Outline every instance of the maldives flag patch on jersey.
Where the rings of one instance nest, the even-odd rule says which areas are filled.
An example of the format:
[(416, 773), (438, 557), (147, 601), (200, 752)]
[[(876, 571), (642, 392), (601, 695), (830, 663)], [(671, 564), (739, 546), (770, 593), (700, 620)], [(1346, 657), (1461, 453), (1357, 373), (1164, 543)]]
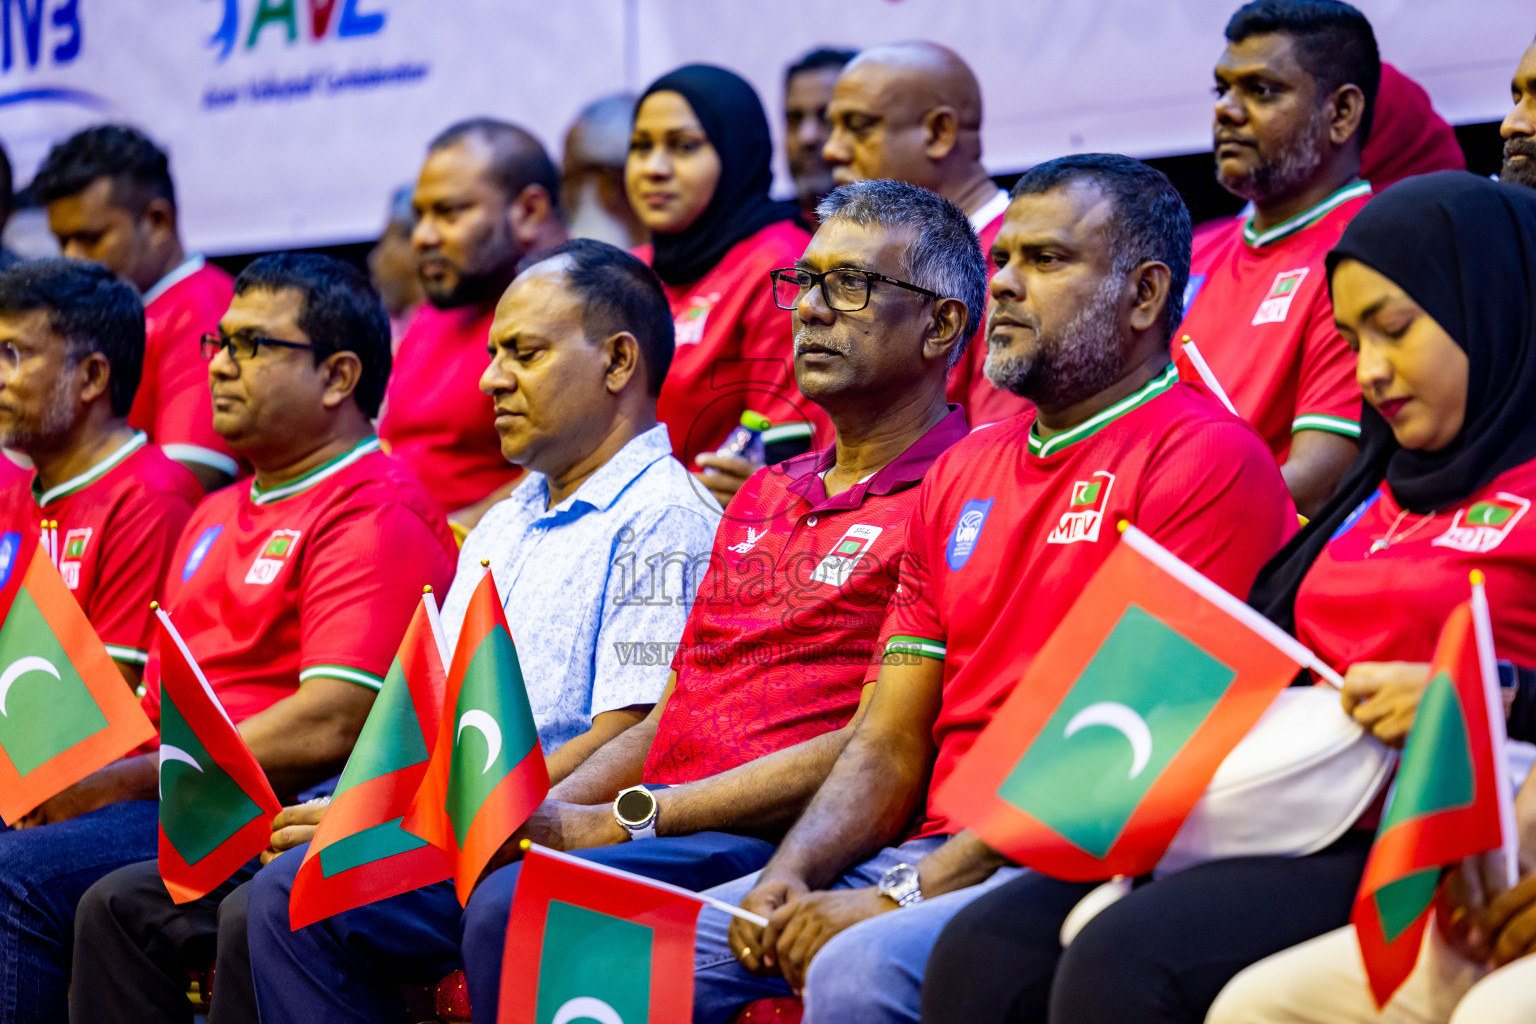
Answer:
[(610, 1024), (670, 1024), (692, 1020), (693, 968), (696, 922), (701, 903), (695, 895), (624, 872), (531, 847), (526, 853), (511, 910), (503, 960), (499, 1018), (505, 1024), (561, 1024), (588, 1020)]
[(1508, 882), (1515, 882), (1513, 812), (1508, 780), (1501, 771), (1504, 742), (1502, 701), (1499, 694), (1485, 597), (1477, 586), (1472, 601), (1455, 607), (1442, 629), (1431, 664), (1429, 684), (1421, 698), (1402, 756), (1397, 778), (1371, 851), (1352, 913), (1371, 990), (1378, 1007), (1384, 1006), (1414, 969), (1443, 868), (1480, 853), (1505, 847)]
[(1151, 872), (1224, 759), (1303, 666), (1316, 660), (1304, 647), (1135, 528), (1130, 526), (935, 798), (940, 812), (965, 824), (994, 848), (1020, 863), (1052, 876), (1077, 881)]
[(158, 609), (161, 716), (159, 764), (160, 797), (159, 866), (163, 882), (175, 903), (186, 903), (206, 895), (269, 845), (272, 819), (281, 807), (264, 773), (223, 708), (166, 612)]
[(492, 574), (487, 570), (469, 602), (449, 671), (441, 719), (429, 766), (402, 824), (406, 830), (420, 836), (445, 853), (451, 863), (459, 900), (466, 903), (480, 874), (495, 853), (546, 796), (549, 780), (522, 674)]
[(0, 817), (9, 825), (71, 785), (152, 739), (156, 731), (49, 557), (42, 557), (36, 538), (10, 531), (0, 534)]
[(415, 612), (330, 803), (295, 878), (290, 897), (290, 921), (294, 930), (335, 914), (446, 879), (453, 873), (442, 851), (400, 826), (430, 763), (430, 743), (437, 738), (446, 685), (446, 653), (435, 602), (428, 591)]

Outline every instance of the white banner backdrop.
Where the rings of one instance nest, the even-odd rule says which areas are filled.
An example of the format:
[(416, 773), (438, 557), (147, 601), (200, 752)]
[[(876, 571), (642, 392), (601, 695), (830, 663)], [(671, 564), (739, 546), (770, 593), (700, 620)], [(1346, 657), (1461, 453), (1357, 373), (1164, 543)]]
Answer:
[[(557, 158), (566, 127), (586, 101), (622, 88), (636, 89), (678, 64), (699, 59), (735, 68), (755, 83), (778, 120), (783, 68), (804, 51), (820, 44), (859, 46), (911, 38), (933, 39), (955, 48), (976, 68), (985, 93), (985, 162), (996, 172), (1016, 170), (1063, 152), (1099, 149), (1151, 156), (1209, 148), (1210, 70), (1222, 47), (1221, 28), (1236, 5), (1229, 0), (811, 0), (774, 4), (721, 0), (13, 0), (0, 0), (0, 135), (24, 184), (52, 142), (87, 124), (120, 119), (140, 125), (170, 150), (188, 243), (212, 254), (359, 240), (379, 230), (389, 191), (413, 177), (427, 139), (456, 118), (485, 113), (519, 122), (543, 139)], [(1536, 10), (1509, 0), (1359, 0), (1376, 27), (1384, 56), (1425, 85), (1442, 114), (1456, 122), (1498, 120), (1507, 108), (1509, 74), (1536, 29)]]

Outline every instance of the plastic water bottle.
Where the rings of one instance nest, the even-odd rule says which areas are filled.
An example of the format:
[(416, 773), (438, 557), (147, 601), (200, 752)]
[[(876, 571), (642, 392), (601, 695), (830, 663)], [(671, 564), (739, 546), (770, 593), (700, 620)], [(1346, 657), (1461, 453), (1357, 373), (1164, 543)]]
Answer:
[[(740, 457), (759, 465), (765, 464), (765, 447), (762, 434), (772, 423), (767, 417), (751, 410), (743, 411), (738, 427), (734, 428), (723, 444), (714, 452), (720, 455)], [(719, 470), (708, 468), (704, 471), (708, 474), (718, 474)]]

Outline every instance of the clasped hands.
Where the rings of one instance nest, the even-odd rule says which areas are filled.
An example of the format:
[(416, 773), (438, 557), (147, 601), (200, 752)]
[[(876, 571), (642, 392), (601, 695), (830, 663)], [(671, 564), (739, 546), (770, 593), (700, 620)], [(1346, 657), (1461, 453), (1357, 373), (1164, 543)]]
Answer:
[(741, 902), (741, 908), (769, 919), (766, 929), (733, 916), (728, 933), (730, 945), (739, 962), (751, 972), (764, 976), (781, 975), (795, 995), (801, 995), (810, 963), (827, 941), (851, 925), (897, 908), (897, 904), (873, 887), (813, 891), (797, 880), (763, 877)]

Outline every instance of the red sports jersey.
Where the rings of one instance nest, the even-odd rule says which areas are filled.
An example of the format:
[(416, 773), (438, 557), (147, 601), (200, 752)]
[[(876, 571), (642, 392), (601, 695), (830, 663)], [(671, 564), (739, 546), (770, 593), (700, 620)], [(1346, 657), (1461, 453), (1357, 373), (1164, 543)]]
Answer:
[[(811, 236), (791, 220), (768, 225), (734, 245), (714, 268), (688, 285), (663, 285), (675, 320), (675, 353), (657, 403), (657, 418), (668, 426), (676, 458), (693, 471), (695, 455), (716, 450), (738, 424), (744, 410), (757, 411), (776, 424), (774, 434), (803, 433), (806, 422), (814, 429), (813, 449), (832, 443), (833, 430), (824, 412), (800, 393), (793, 376), (792, 313), (778, 309), (773, 300), (769, 270), (793, 265), (803, 254)], [(635, 250), (635, 255), (650, 265), (653, 252), (648, 244)]]
[[(253, 484), (228, 487), (207, 497), (192, 514), (177, 545), (165, 583), (163, 602), (230, 717), (237, 723), (292, 694), (304, 679), (326, 675), (378, 690), (426, 584), (443, 593), (454, 575), (456, 545), (437, 504), (404, 465), (380, 452), (377, 439), (370, 438), (343, 455), (290, 482), (264, 490)], [(151, 657), (144, 708), (158, 721), (159, 687), (157, 658)]]
[[(985, 376), (984, 369), (987, 353), (986, 326), (984, 318), (976, 329), (961, 360), (951, 372), (947, 386), (948, 400), (965, 408), (971, 428), (1011, 418), (1033, 410), (1033, 405), (1026, 399), (995, 387)], [(978, 234), (982, 253), (985, 258), (989, 281), (997, 268), (991, 257), (992, 247), (1002, 227), (1008, 203), (1007, 193), (999, 191), (997, 197), (986, 205), (970, 219)]]
[(964, 411), (952, 406), (952, 412), (898, 458), (864, 482), (829, 499), (821, 475), (835, 464), (835, 449), (806, 454), (755, 474), (732, 500), (718, 530), (710, 563), (672, 665), (678, 675), (644, 768), (644, 781), (675, 784), (708, 777), (845, 725), (857, 707), (868, 667), (877, 662), (876, 642), (896, 580), (906, 520), (918, 497), (917, 484), (938, 456), (966, 434)]
[(1429, 516), (1403, 511), (1385, 483), (1344, 523), (1308, 571), (1299, 590), (1295, 607), (1298, 638), (1339, 672), (1361, 661), (1429, 662), (1439, 630), (1453, 607), (1468, 598), (1470, 570), (1484, 571), (1498, 656), (1527, 667), (1536, 667), (1536, 517), (1531, 507), (1536, 498), (1536, 461), (1506, 471), (1469, 499)]
[(18, 528), (35, 537), (40, 519), (50, 520), (50, 528), (43, 532), (45, 549), (111, 655), (118, 661), (144, 665), (155, 620), (148, 604), (157, 596), (178, 535), (204, 491), (194, 475), (150, 443), (142, 431), (87, 471), (42, 492), (34, 479), (27, 484), (31, 497), (17, 485), (12, 491), (18, 500), (4, 502), (3, 528)]
[(1260, 431), (1278, 461), (1285, 462), (1294, 432), (1320, 430), (1358, 439), (1361, 396), (1355, 380), (1355, 358), (1335, 327), (1323, 260), (1351, 219), (1368, 200), (1372, 187), (1364, 181), (1345, 187), (1306, 212), (1259, 234), (1252, 229), (1251, 220), (1237, 219), (1197, 234), (1190, 278), (1184, 299), (1187, 312), (1179, 333), (1194, 340), (1239, 413)]
[(193, 255), (154, 286), (144, 297), (146, 344), (142, 375), (128, 418), (128, 424), (145, 432), (172, 459), (209, 466), (235, 476), (240, 468), (231, 449), (213, 429), (208, 367), (201, 354), (201, 336), (216, 330), (233, 297), (233, 279), (221, 269), (205, 263), (203, 256)]
[(423, 303), (399, 344), (377, 427), (385, 450), (412, 470), (447, 514), (481, 501), (504, 484), (519, 478), (522, 470), (508, 463), (502, 454), (490, 399), (479, 390), (479, 380), (489, 363), (488, 335), (493, 313), (470, 308), (440, 310)]
[[(1073, 429), (1040, 441), (1031, 415), (973, 434), (940, 459), (927, 478), (910, 521), (900, 587), (881, 635), (886, 652), (944, 660), (942, 705), (932, 733), (937, 752), (929, 792), (936, 791), (1013, 688), (1118, 538), (1116, 523), (1123, 517), (1234, 594), (1245, 595), (1259, 569), (1295, 529), (1296, 514), (1276, 465), (1258, 435), (1203, 392), (1178, 382), (1172, 366), (1140, 390)], [(955, 827), (930, 804), (917, 837), (951, 833)]]

